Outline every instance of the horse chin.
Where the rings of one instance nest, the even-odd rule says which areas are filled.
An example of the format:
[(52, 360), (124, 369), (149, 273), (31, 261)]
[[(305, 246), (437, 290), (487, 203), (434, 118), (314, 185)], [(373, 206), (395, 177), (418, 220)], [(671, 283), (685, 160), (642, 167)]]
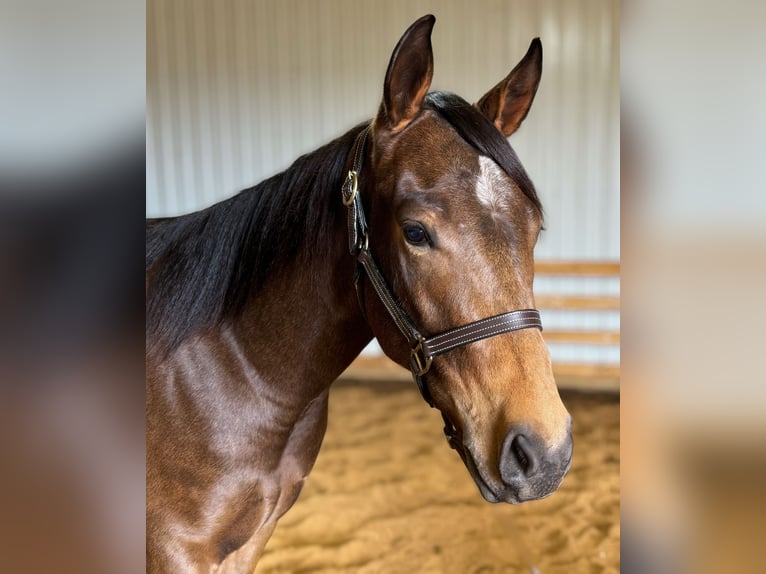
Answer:
[(478, 468), (470, 451), (464, 444), (455, 442), (451, 444), (459, 454), (482, 496), (486, 501), (495, 504), (505, 502), (515, 504), (521, 502), (509, 492), (506, 487), (493, 488), (487, 480), (485, 480)]

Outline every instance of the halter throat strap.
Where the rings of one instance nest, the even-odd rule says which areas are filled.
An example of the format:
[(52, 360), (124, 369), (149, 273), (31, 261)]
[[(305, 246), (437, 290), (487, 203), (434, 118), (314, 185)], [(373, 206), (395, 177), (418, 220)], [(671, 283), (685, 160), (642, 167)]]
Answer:
[[(355, 277), (355, 285), (363, 313), (362, 289), (364, 274), (368, 277), (378, 297), (383, 304), (394, 323), (407, 341), (411, 349), (410, 369), (424, 399), (434, 408), (434, 403), (423, 377), (429, 371), (434, 357), (471, 343), (509, 332), (530, 328), (542, 329), (539, 311), (532, 309), (517, 310), (472, 322), (429, 337), (424, 337), (419, 331), (396, 298), (370, 252), (368, 228), (359, 190), (359, 183), (370, 126), (366, 126), (358, 135), (354, 143), (354, 157), (352, 166), (342, 187), (342, 200), (347, 209), (349, 251), (357, 259), (358, 267)], [(445, 432), (450, 438), (450, 432), (454, 433), (454, 428), (445, 418)]]

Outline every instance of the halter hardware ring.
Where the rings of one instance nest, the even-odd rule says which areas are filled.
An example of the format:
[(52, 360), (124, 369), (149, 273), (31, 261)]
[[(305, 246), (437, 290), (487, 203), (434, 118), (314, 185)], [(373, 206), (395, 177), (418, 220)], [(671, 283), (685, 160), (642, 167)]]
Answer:
[(359, 237), (359, 238), (356, 244), (354, 253), (358, 256), (363, 251), (369, 251), (369, 233), (365, 232), (363, 236)]
[(411, 363), (413, 372), (418, 376), (422, 376), (428, 372), (432, 363), (433, 357), (426, 357), (423, 351), (424, 338), (420, 337), (416, 346), (411, 349)]
[(347, 200), (345, 192), (343, 195), (342, 201), (345, 206), (349, 207), (353, 203), (355, 198), (358, 191), (358, 176), (356, 170), (349, 170), (346, 180), (344, 184), (344, 191), (347, 187), (352, 189)]

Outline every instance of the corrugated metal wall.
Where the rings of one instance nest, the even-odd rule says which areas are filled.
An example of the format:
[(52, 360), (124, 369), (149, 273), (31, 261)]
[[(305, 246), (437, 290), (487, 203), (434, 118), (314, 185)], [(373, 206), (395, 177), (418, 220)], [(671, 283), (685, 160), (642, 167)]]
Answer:
[[(437, 0), (147, 0), (147, 216), (173, 215), (201, 208), (233, 194), (288, 166), (292, 160), (374, 114), (381, 96), (383, 75), (394, 45), (411, 21), (428, 12), (438, 17), (433, 36), (435, 75), (432, 88), (453, 91), (475, 102), (519, 61), (534, 36), (540, 36), (544, 47), (544, 74), (535, 103), (522, 128), (510, 140), (536, 185), (545, 207), (547, 226), (536, 251), (538, 259), (619, 259), (619, 2), (615, 0)], [(548, 313), (544, 320), (562, 327), (615, 327), (620, 320), (616, 313), (593, 313), (584, 319), (571, 313)], [(542, 291), (561, 288), (582, 293), (618, 292), (619, 282), (604, 280), (559, 280), (536, 285)], [(552, 348), (553, 356), (562, 360), (604, 358), (617, 360), (617, 349)]]

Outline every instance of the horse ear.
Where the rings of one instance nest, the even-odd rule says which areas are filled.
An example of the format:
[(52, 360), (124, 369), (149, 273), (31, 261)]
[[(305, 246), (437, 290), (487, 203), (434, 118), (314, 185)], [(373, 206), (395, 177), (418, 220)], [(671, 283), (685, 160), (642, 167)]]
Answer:
[(540, 81), (542, 70), (542, 45), (539, 38), (535, 38), (531, 43), (526, 55), (513, 69), (508, 76), (483, 96), (476, 105), (484, 115), (488, 117), (506, 138), (516, 131), (527, 115), (535, 96)]
[(409, 124), (418, 113), (430, 86), (433, 74), (433, 56), (431, 42), (431, 34), (435, 21), (434, 15), (426, 15), (414, 22), (401, 37), (392, 54), (385, 78), (383, 98), (376, 122), (380, 126), (384, 127), (394, 132), (398, 132)]

